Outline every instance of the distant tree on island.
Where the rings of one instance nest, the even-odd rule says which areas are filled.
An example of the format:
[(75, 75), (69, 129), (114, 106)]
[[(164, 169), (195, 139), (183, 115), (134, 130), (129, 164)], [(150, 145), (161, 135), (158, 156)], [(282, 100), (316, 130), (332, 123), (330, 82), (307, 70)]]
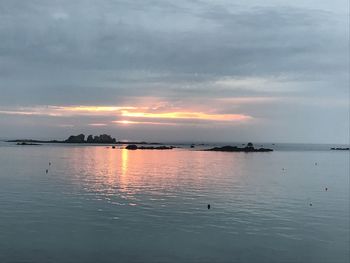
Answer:
[(105, 134), (103, 134), (99, 136), (95, 136), (92, 142), (93, 143), (116, 143), (116, 139), (111, 137), (112, 136)]
[(94, 141), (92, 134), (91, 136), (90, 134), (87, 138), (87, 143), (93, 143)]
[(67, 140), (64, 141), (67, 143), (84, 143), (85, 141), (85, 136), (84, 134), (80, 134), (75, 136), (74, 135), (70, 136)]

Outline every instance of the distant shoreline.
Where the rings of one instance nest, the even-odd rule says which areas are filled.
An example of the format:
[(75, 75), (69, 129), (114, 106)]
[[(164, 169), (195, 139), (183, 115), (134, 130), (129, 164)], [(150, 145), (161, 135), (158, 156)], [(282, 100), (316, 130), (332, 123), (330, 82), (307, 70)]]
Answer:
[(0, 141), (11, 143), (15, 143), (19, 146), (44, 145), (46, 144), (85, 146), (108, 146), (115, 148), (118, 146), (125, 146), (125, 149), (130, 149), (135, 148), (130, 146), (137, 145), (136, 149), (143, 150), (169, 150), (175, 148), (182, 148), (187, 149), (187, 148), (199, 151), (233, 152), (256, 152), (289, 151), (305, 150), (310, 151), (318, 150), (325, 151), (349, 151), (349, 145), (345, 144), (318, 144), (312, 143), (308, 144), (304, 143), (273, 143), (269, 142), (261, 143), (253, 143), (259, 147), (251, 147), (254, 144), (250, 143), (250, 148), (246, 143), (238, 142), (228, 142), (224, 143), (220, 142), (215, 143), (213, 142), (188, 142), (190, 141), (182, 142), (165, 142), (129, 141), (117, 140), (106, 134), (95, 136), (90, 135), (86, 137), (83, 134), (69, 136), (67, 140), (58, 140), (22, 139), (4, 139)]
[(88, 135), (86, 138), (85, 134), (79, 134), (77, 135), (73, 135), (69, 136), (69, 138), (65, 140), (42, 140), (24, 139), (8, 140), (5, 142), (11, 142), (16, 143), (19, 145), (30, 145), (44, 143), (50, 143), (61, 144), (65, 143), (70, 144), (94, 145), (92, 144), (101, 145), (123, 145), (127, 144), (150, 145), (165, 145), (160, 143), (154, 142), (150, 143), (143, 141), (128, 142), (122, 141), (118, 141), (114, 138), (111, 136), (107, 134), (102, 134), (98, 136)]
[(29, 143), (27, 144), (34, 143), (42, 143), (47, 144), (45, 143), (62, 144), (72, 144), (91, 145), (126, 145), (130, 144), (147, 145), (165, 145), (164, 143), (140, 141), (140, 142), (134, 141), (136, 142), (130, 141), (124, 141), (108, 142), (70, 142), (58, 140), (38, 140), (26, 139), (20, 140), (22, 139), (17, 139), (15, 140), (5, 140), (5, 142), (20, 143)]

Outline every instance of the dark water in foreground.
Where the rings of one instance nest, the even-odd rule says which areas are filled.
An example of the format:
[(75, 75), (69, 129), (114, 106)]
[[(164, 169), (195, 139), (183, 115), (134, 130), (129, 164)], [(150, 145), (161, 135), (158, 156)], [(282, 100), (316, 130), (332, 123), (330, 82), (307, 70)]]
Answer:
[[(272, 153), (229, 153), (190, 151), (177, 149), (170, 151), (130, 151), (103, 147), (75, 146), (61, 146), (0, 147), (0, 262), (316, 262), (349, 262), (349, 152), (325, 151), (276, 151)], [(52, 161), (48, 174), (44, 172)], [(209, 202), (212, 209), (206, 209)]]

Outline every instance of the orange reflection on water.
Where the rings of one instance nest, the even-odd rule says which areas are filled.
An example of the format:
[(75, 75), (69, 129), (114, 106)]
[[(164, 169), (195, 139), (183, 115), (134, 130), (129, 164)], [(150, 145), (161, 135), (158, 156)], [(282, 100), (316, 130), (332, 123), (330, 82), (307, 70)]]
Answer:
[(194, 193), (199, 190), (208, 188), (208, 181), (204, 180), (206, 175), (210, 173), (209, 182), (215, 182), (217, 177), (226, 176), (221, 173), (221, 165), (218, 170), (218, 163), (223, 163), (224, 158), (232, 166), (235, 161), (232, 155), (196, 151), (176, 150), (162, 151), (142, 150), (132, 151), (124, 149), (115, 149), (98, 146), (67, 148), (67, 155), (70, 167), (66, 168), (73, 173), (72, 182), (83, 187), (88, 192), (98, 200), (102, 199), (117, 205), (136, 205), (141, 203), (144, 198), (151, 198), (160, 202), (168, 198), (176, 198), (183, 188), (190, 189), (189, 193)]
[[(133, 185), (133, 179), (131, 179), (128, 172), (129, 162), (129, 154), (127, 149), (115, 149), (97, 146), (93, 146), (91, 147), (78, 147), (71, 149), (69, 158), (71, 167), (74, 172), (74, 182), (83, 186), (84, 189), (91, 193), (95, 193), (97, 199), (105, 199), (112, 201), (116, 195), (125, 200), (134, 200), (134, 194), (137, 189)], [(133, 161), (137, 163), (137, 159)]]
[(128, 150), (126, 149), (122, 149), (121, 152), (121, 165), (122, 175), (125, 176), (127, 175), (128, 165)]

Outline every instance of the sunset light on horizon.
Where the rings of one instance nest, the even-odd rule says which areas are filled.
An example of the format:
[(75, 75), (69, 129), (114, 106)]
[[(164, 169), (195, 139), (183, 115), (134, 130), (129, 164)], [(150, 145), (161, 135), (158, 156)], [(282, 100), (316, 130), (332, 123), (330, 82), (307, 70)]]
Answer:
[[(129, 120), (113, 120), (112, 123), (123, 124), (136, 124), (159, 125), (180, 125), (176, 121), (187, 120), (193, 120), (213, 122), (240, 122), (252, 120), (254, 117), (244, 114), (215, 113), (212, 108), (207, 111), (209, 112), (185, 110), (181, 111), (177, 107), (173, 112), (170, 106), (168, 110), (167, 108), (155, 109), (154, 107), (140, 106), (91, 106), (81, 105), (77, 106), (58, 106), (36, 107), (30, 107), (20, 108), (17, 110), (14, 108), (7, 110), (0, 110), (0, 114), (17, 115), (49, 116), (53, 118), (58, 117), (62, 118), (66, 117), (81, 116), (91, 117), (95, 116), (102, 117), (106, 117), (129, 118)], [(110, 123), (108, 122), (103, 123), (98, 122), (94, 123), (89, 123), (89, 126), (99, 127), (106, 126)], [(167, 122), (147, 121), (147, 119), (158, 120), (156, 119), (167, 120)], [(145, 118), (145, 122), (141, 120)]]

